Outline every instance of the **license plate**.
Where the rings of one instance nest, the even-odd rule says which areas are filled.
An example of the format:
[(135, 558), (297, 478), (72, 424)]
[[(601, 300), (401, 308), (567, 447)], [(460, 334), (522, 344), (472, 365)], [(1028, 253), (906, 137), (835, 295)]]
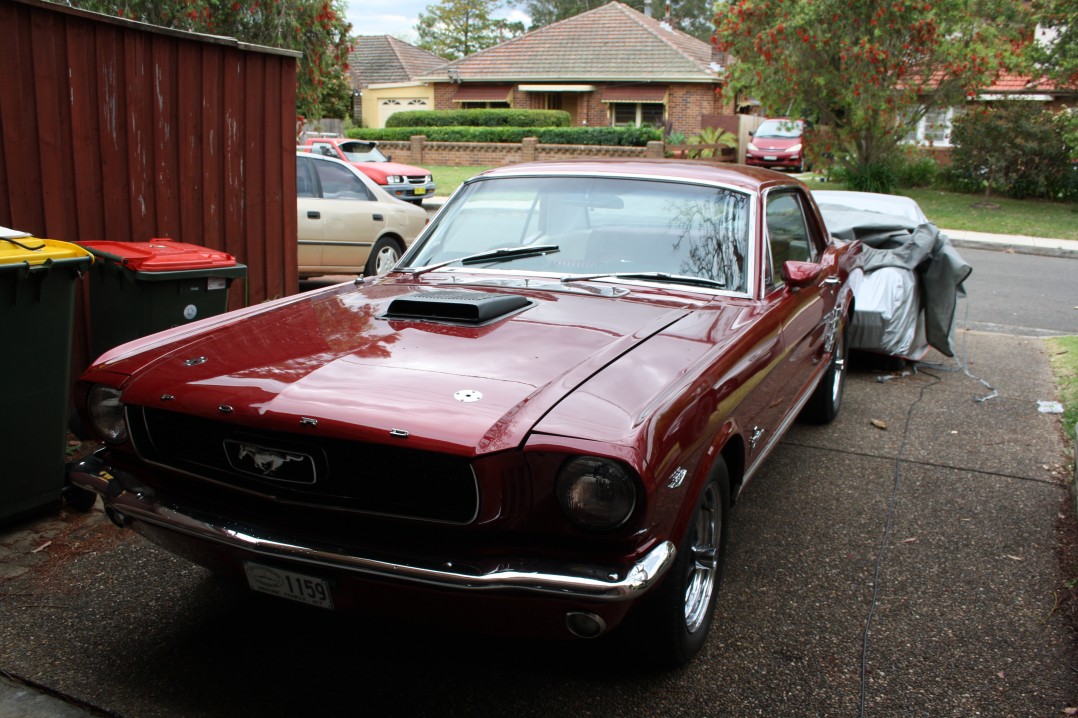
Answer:
[(778, 159), (777, 156), (766, 156), (765, 155), (764, 160), (769, 161), (775, 161)]
[(322, 579), (255, 563), (247, 562), (244, 566), (249, 586), (252, 590), (322, 608), (333, 609), (332, 596), (327, 582)]
[(426, 192), (426, 188), (422, 187), (419, 187), (414, 190), (415, 195), (424, 195)]

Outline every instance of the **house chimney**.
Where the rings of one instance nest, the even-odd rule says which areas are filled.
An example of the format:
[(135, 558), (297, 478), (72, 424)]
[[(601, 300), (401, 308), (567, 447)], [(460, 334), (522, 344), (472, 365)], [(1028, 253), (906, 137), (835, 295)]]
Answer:
[(644, 5), (644, 12), (645, 16), (649, 17), (653, 16), (652, 4), (652, 0), (645, 0)]

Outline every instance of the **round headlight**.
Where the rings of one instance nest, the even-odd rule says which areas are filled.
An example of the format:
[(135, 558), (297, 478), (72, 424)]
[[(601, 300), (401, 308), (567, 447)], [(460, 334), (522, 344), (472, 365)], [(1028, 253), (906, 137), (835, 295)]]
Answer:
[(567, 462), (562, 468), (557, 480), (556, 493), (563, 510), (574, 523), (583, 528), (594, 530), (609, 530), (617, 528), (625, 523), (632, 513), (636, 503), (636, 487), (632, 476), (628, 470), (617, 462), (595, 457), (580, 457)]
[(110, 443), (121, 443), (127, 440), (128, 434), (125, 418), (124, 406), (120, 399), (121, 394), (120, 390), (107, 386), (98, 384), (91, 388), (88, 395), (88, 411), (92, 428), (106, 441)]

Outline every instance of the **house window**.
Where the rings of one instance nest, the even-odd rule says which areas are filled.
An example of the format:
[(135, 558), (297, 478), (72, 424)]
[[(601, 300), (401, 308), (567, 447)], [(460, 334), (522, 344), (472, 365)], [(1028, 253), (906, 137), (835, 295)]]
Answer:
[(661, 103), (641, 103), (611, 102), (611, 123), (616, 126), (640, 126), (649, 124), (654, 125), (662, 122), (665, 114), (665, 105)]
[(905, 138), (905, 142), (927, 145), (950, 147), (951, 143), (950, 139), (953, 120), (961, 112), (961, 108), (951, 107), (929, 109), (924, 116)]
[(511, 108), (510, 104), (507, 102), (460, 102), (459, 105), (461, 109), (481, 109), (504, 108)]

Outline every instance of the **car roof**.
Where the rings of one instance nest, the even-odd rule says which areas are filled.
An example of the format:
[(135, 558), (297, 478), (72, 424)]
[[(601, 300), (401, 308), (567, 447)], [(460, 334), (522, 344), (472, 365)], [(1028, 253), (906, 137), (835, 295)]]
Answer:
[(795, 185), (804, 187), (803, 183), (794, 177), (766, 169), (726, 163), (661, 159), (641, 159), (628, 160), (604, 159), (570, 160), (526, 163), (495, 168), (479, 174), (476, 178), (535, 175), (592, 176), (597, 175), (642, 178), (648, 179), (688, 181), (724, 185), (748, 191), (756, 192), (778, 185)]

